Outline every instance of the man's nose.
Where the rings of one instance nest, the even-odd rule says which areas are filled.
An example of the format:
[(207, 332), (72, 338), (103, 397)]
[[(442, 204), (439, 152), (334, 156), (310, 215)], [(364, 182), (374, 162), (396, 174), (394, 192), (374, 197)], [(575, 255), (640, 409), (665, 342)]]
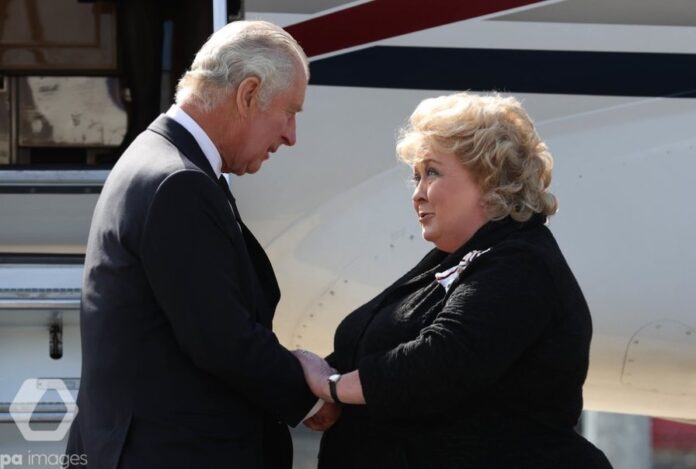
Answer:
[(289, 146), (293, 146), (296, 142), (296, 121), (294, 115), (286, 128), (286, 129), (282, 136), (284, 144)]

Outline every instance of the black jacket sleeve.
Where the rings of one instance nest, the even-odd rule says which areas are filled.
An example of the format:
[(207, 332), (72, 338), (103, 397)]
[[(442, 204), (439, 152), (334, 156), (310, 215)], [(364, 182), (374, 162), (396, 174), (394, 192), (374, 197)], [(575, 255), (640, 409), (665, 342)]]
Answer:
[(455, 406), (469, 395), (484, 390), (498, 380), (506, 371), (541, 334), (551, 318), (555, 296), (552, 279), (542, 259), (528, 249), (513, 245), (507, 247), (501, 246), (478, 258), (451, 288), (433, 322), (422, 330), (416, 339), (400, 345), (386, 353), (369, 355), (361, 360), (358, 366), (365, 398), (371, 413), (379, 417), (428, 415), (444, 411)]
[(171, 175), (160, 184), (149, 209), (140, 246), (144, 267), (157, 301), (170, 323), (179, 346), (195, 365), (215, 376), (273, 415), (291, 425), (296, 425), (316, 401), (306, 385), (300, 364), (291, 353), (282, 346), (271, 331), (254, 321), (252, 313), (243, 301), (243, 269), (239, 268), (239, 256), (244, 253), (240, 236), (235, 238), (230, 231), (232, 216), (216, 185), (202, 172), (184, 170)]

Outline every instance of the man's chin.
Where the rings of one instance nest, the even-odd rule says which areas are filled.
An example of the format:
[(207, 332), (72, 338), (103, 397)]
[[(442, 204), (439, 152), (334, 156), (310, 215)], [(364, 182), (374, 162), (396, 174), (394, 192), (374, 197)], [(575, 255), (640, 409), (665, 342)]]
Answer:
[(254, 174), (259, 171), (262, 165), (261, 163), (257, 163), (259, 164), (255, 164), (252, 166), (247, 167), (245, 173), (248, 174)]
[(249, 163), (245, 166), (241, 166), (233, 169), (231, 172), (238, 176), (246, 174), (254, 174), (259, 171), (264, 161), (269, 158), (265, 157), (267, 158), (259, 159), (255, 160)]

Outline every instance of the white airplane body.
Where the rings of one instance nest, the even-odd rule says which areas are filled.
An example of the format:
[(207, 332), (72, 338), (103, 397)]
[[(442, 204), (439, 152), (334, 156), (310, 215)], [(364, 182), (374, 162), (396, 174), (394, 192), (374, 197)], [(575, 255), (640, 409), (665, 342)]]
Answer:
[[(343, 317), (411, 268), (432, 246), (421, 238), (420, 227), (411, 207), (410, 169), (396, 161), (394, 148), (398, 130), (421, 99), (462, 90), (507, 92), (521, 99), (556, 160), (551, 190), (559, 197), (560, 210), (549, 223), (584, 292), (592, 313), (594, 328), (589, 375), (584, 390), (586, 409), (696, 420), (696, 246), (694, 167), (696, 160), (696, 8), (690, 0), (630, 0), (504, 1), (496, 8), (477, 1), (459, 8), (458, 3), (384, 0), (349, 2), (339, 0), (283, 2), (246, 0), (247, 19), (268, 19), (288, 28), (309, 52), (312, 74), (303, 111), (298, 118), (298, 145), (276, 152), (259, 173), (230, 180), (243, 217), (270, 254), (283, 294), (274, 325), (280, 340), (289, 348), (305, 348), (325, 355), (332, 350), (334, 330)], [(71, 293), (80, 289), (81, 265), (53, 266), (38, 260), (28, 267), (11, 256), (0, 264), (0, 283), (10, 293), (27, 290), (25, 300), (0, 296), (0, 403), (8, 403), (25, 378), (80, 376), (78, 303)], [(0, 194), (0, 253), (82, 254), (97, 192), (19, 191)], [(107, 171), (21, 171), (0, 173), (2, 187), (99, 187)], [(46, 326), (56, 320), (57, 311), (63, 328), (63, 358), (48, 358)], [(63, 288), (57, 297), (44, 292)], [(0, 408), (0, 421), (10, 421)]]
[[(382, 48), (491, 49), (491, 54), (519, 50), (520, 54), (581, 52), (592, 51), (587, 67), (604, 63), (602, 53), (637, 54), (692, 54), (681, 72), (692, 78), (692, 88), (680, 90), (689, 97), (510, 92), (521, 100), (556, 159), (551, 189), (560, 199), (560, 211), (549, 224), (583, 289), (592, 313), (594, 328), (589, 375), (584, 390), (586, 409), (696, 420), (696, 241), (694, 166), (696, 159), (696, 39), (696, 15), (682, 2), (539, 2), (522, 8), (464, 20), (311, 57), (313, 66)], [(243, 217), (260, 235), (276, 269), (283, 295), (275, 322), (277, 333), (286, 346), (305, 348), (326, 354), (332, 350), (334, 329), (343, 317), (411, 268), (433, 246), (423, 240), (410, 198), (409, 168), (396, 161), (394, 148), (397, 132), (421, 99), (468, 89), (465, 73), (460, 88), (440, 89), (388, 88), (378, 75), (373, 86), (311, 85), (298, 124), (298, 145), (273, 156), (258, 175), (232, 179)], [(289, 27), (326, 17), (326, 12), (313, 15), (254, 13), (255, 2), (247, 1), (247, 17), (267, 18)], [(419, 69), (416, 63), (394, 63), (396, 74), (407, 68), (427, 82), (430, 73), (461, 73), (459, 64), (443, 63), (440, 70)], [(561, 56), (539, 74), (551, 77), (563, 72), (552, 67), (566, 60)], [(503, 68), (508, 75), (529, 74), (510, 63)], [(613, 24), (594, 24), (604, 17), (614, 15)], [(372, 70), (355, 71), (369, 83)], [(366, 7), (365, 1), (344, 5), (345, 9)], [(417, 58), (418, 54), (399, 53), (398, 58)], [(588, 77), (601, 76), (601, 71), (589, 70)], [(490, 66), (473, 62), (470, 68)]]

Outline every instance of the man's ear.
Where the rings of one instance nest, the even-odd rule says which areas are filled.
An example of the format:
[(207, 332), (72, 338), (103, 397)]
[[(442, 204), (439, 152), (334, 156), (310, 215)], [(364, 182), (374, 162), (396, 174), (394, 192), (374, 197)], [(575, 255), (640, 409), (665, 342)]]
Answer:
[(244, 118), (247, 117), (252, 108), (257, 105), (258, 95), (260, 88), (260, 80), (256, 77), (248, 77), (241, 82), (237, 88), (236, 103), (240, 117)]

